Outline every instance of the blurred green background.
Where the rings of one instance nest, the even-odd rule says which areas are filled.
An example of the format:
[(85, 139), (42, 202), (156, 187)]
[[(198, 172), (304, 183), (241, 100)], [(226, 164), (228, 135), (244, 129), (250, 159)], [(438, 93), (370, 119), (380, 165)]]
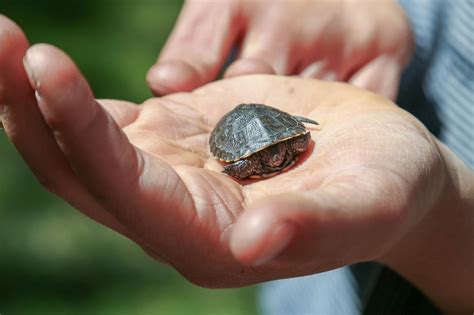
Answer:
[[(0, 138), (0, 315), (39, 314), (136, 314), (145, 315), (166, 314), (247, 315), (256, 314), (255, 288), (217, 290), (203, 289), (190, 284), (172, 269), (155, 262), (128, 240), (100, 226), (77, 212), (58, 198), (43, 190), (2, 132)], [(151, 96), (145, 82), (146, 72), (157, 56), (176, 20), (182, 1), (84, 0), (80, 1), (0, 0), (0, 13), (10, 17), (22, 27), (31, 43), (46, 42), (56, 45), (72, 56), (90, 83), (98, 98), (115, 98), (140, 102)]]

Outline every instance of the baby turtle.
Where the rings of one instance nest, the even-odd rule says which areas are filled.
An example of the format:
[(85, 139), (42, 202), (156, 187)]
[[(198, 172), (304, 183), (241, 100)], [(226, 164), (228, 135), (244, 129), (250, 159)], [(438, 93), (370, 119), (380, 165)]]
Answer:
[(306, 151), (311, 136), (302, 123), (319, 124), (315, 121), (304, 117), (294, 116), (270, 106), (259, 104), (240, 104), (222, 118), (211, 133), (209, 144), (211, 152), (216, 158), (229, 164), (225, 165), (223, 172), (238, 179), (267, 177), (275, 175), (292, 166), (300, 154)]

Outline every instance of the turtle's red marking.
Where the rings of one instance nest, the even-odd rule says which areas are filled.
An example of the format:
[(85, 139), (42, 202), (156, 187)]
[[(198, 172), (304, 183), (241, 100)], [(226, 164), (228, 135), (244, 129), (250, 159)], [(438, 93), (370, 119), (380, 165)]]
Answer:
[[(239, 183), (243, 186), (249, 185), (259, 181), (266, 180), (271, 178), (282, 173), (288, 172), (293, 168), (297, 167), (302, 164), (310, 157), (314, 150), (315, 146), (315, 142), (311, 139), (308, 143), (307, 150), (298, 156), (286, 167), (280, 171), (262, 175), (253, 175), (245, 179), (238, 179), (231, 176), (230, 177)], [(227, 163), (223, 163), (224, 165)]]

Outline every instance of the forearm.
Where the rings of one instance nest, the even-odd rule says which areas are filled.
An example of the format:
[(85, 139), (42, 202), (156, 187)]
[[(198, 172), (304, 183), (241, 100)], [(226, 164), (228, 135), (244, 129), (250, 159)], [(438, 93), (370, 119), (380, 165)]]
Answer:
[(436, 204), (416, 228), (402, 239), (390, 253), (381, 261), (404, 276), (429, 297), (439, 307), (444, 311), (450, 313), (466, 312), (470, 314), (474, 309), (474, 172), (469, 168), (442, 144), (438, 143), (442, 157), (445, 161), (447, 175), (445, 187)]

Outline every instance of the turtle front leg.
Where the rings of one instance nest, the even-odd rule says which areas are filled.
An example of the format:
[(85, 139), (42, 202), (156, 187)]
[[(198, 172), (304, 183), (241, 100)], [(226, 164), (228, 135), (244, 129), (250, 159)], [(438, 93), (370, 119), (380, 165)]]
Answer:
[(240, 160), (224, 166), (223, 172), (235, 178), (240, 179), (244, 179), (250, 176), (255, 175), (262, 174), (263, 170), (260, 160), (255, 156), (250, 156), (250, 157)]
[(298, 155), (306, 151), (308, 147), (309, 142), (311, 138), (311, 136), (309, 132), (306, 133), (306, 134), (299, 136), (289, 140), (288, 143), (288, 151), (289, 151), (294, 155)]

